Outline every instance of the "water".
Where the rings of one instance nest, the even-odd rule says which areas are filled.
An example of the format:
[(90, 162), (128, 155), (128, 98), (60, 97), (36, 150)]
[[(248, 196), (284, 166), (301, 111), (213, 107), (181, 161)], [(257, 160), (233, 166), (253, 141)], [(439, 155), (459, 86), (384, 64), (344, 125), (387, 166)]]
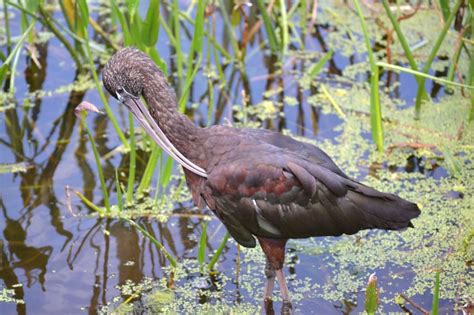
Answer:
[[(92, 152), (73, 112), (74, 107), (84, 100), (100, 105), (100, 100), (96, 91), (53, 93), (36, 99), (30, 93), (52, 91), (72, 83), (76, 76), (69, 54), (54, 37), (45, 43), (36, 45), (41, 69), (23, 53), (19, 60), (16, 77), (15, 107), (0, 112), (0, 163), (27, 163), (27, 172), (1, 174), (0, 206), (2, 211), (0, 228), (3, 232), (0, 242), (1, 255), (0, 286), (14, 289), (14, 297), (26, 303), (0, 303), (1, 314), (56, 314), (93, 313), (117, 297), (128, 298), (116, 288), (128, 280), (137, 283), (146, 277), (157, 279), (169, 276), (162, 269), (169, 265), (162, 253), (127, 224), (117, 219), (97, 218), (75, 197), (70, 211), (65, 193), (66, 185), (77, 189), (96, 204), (103, 203)], [(284, 117), (264, 121), (262, 126), (275, 130), (289, 129), (293, 134), (320, 141), (331, 140), (341, 134), (339, 128), (343, 120), (333, 113), (326, 113), (319, 108), (310, 105), (305, 101), (315, 93), (315, 89), (301, 90), (289, 70), (304, 68), (301, 59), (286, 58), (285, 75), (272, 77), (272, 63), (264, 53), (258, 51), (245, 62), (249, 84), (243, 84), (241, 72), (234, 75), (231, 64), (226, 69), (229, 98), (222, 97), (219, 109), (211, 115), (211, 124), (233, 121), (231, 105), (242, 104), (242, 89), (246, 90), (249, 104), (256, 104), (263, 100), (263, 94), (267, 88), (283, 87), (279, 100), (283, 102), (286, 95), (299, 100), (296, 106), (283, 106)], [(327, 267), (334, 253), (324, 252), (313, 256), (297, 249), (307, 241), (294, 241), (289, 244), (287, 261), (292, 262), (284, 269), (289, 276), (290, 292), (301, 295), (294, 302), (299, 313), (339, 314), (358, 313), (364, 309), (364, 291), (358, 290), (338, 302), (328, 301), (319, 296), (320, 285), (331, 281), (333, 266)], [(177, 215), (162, 223), (152, 218), (142, 218), (137, 220), (157, 237), (172, 254), (182, 260), (195, 260), (202, 225), (190, 203), (176, 204)], [(219, 277), (226, 277), (223, 301), (258, 305), (263, 286), (256, 286), (254, 291), (247, 291), (236, 275), (236, 264), (240, 266), (246, 280), (251, 276), (261, 284), (263, 280), (263, 262), (250, 262), (241, 257), (233, 242), (228, 242), (219, 264)], [(100, 154), (107, 154), (120, 143), (106, 116), (89, 115), (88, 124), (95, 135)], [(376, 270), (380, 282), (391, 282), (390, 274), (398, 273), (406, 275), (389, 288), (394, 291), (407, 289), (413, 276), (410, 266), (401, 267), (397, 265)], [(207, 125), (207, 106), (202, 100), (207, 88), (206, 80), (196, 80), (191, 95), (192, 103), (202, 103), (192, 114), (197, 124)], [(381, 165), (395, 172), (418, 172), (437, 179), (447, 176), (441, 167), (431, 171), (419, 166), (419, 157), (407, 156), (407, 165), (391, 166)], [(108, 185), (113, 186), (115, 168), (127, 173), (128, 155), (116, 154), (103, 163)], [(321, 77), (330, 84), (344, 67), (366, 56), (355, 54), (348, 58), (336, 53), (331, 62), (330, 73)], [(176, 285), (188, 285), (192, 288), (219, 291), (207, 278), (201, 278), (200, 273), (191, 273)], [(396, 95), (410, 104), (416, 92), (413, 77), (402, 75), (396, 75), (403, 88)], [(217, 247), (225, 231), (213, 216), (208, 233), (208, 252), (213, 252)], [(307, 51), (319, 51), (328, 33), (322, 26), (318, 33), (320, 42), (310, 36), (306, 37)], [(162, 36), (159, 43), (161, 56), (170, 66), (172, 58), (166, 39)], [(125, 130), (127, 125), (126, 113), (111, 100), (114, 113)], [(137, 175), (142, 173), (148, 153), (139, 152)], [(426, 309), (430, 309), (431, 295), (427, 293), (416, 299)], [(384, 311), (402, 311), (395, 303), (384, 305)], [(19, 16), (17, 12), (11, 23), (11, 30), (19, 29)], [(308, 283), (311, 288), (297, 293), (302, 282)], [(146, 299), (137, 299), (135, 306), (146, 307)], [(452, 301), (442, 300), (441, 308), (451, 308)], [(259, 43), (254, 41), (247, 50), (256, 50)], [(204, 299), (202, 303), (219, 301), (219, 298)], [(221, 89), (217, 86), (213, 89), (217, 99)], [(318, 240), (317, 246), (325, 246), (325, 241)], [(360, 275), (364, 282), (368, 275)], [(211, 215), (207, 209), (201, 213)]]

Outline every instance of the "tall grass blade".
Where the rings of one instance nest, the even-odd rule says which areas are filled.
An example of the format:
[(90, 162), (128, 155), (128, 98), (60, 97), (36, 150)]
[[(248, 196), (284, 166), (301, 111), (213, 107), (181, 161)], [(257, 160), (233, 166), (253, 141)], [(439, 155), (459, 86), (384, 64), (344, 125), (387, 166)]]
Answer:
[[(390, 8), (389, 4), (387, 0), (381, 0), (387, 15), (389, 18), (396, 33), (410, 66), (414, 71), (418, 71), (418, 66), (413, 56), (412, 51), (396, 18), (393, 14)], [(428, 96), (424, 87), (423, 87), (423, 98), (428, 100)], [(417, 77), (417, 84), (420, 85), (420, 81)]]
[(115, 182), (116, 186), (117, 202), (118, 207), (121, 213), (123, 210), (123, 200), (122, 191), (119, 179), (118, 171), (119, 170), (115, 169)]
[(160, 183), (162, 187), (167, 187), (171, 178), (174, 162), (172, 158), (170, 157), (168, 157), (166, 161), (165, 165), (160, 174)]
[(84, 204), (93, 210), (99, 213), (100, 216), (105, 216), (105, 214), (102, 208), (99, 207), (92, 202), (86, 197), (83, 194), (76, 190), (74, 190), (74, 192), (81, 200)]
[(365, 309), (368, 315), (373, 315), (376, 313), (379, 303), (379, 293), (377, 287), (377, 278), (374, 273), (369, 276), (368, 283), (366, 288), (365, 305)]
[[(468, 84), (473, 85), (474, 81), (474, 46), (471, 46), (471, 51), (470, 49), (471, 55), (468, 77)], [(474, 0), (469, 1), (469, 6), (471, 13), (470, 15), (471, 19), (470, 23), (471, 35), (471, 39), (474, 39)], [(471, 108), (469, 116), (469, 120), (471, 123), (474, 119), (474, 91), (471, 90)]]
[(111, 6), (112, 10), (112, 15), (116, 16), (119, 20), (124, 38), (124, 42), (126, 46), (128, 46), (132, 44), (132, 39), (130, 33), (130, 32), (126, 19), (124, 15), (117, 5), (115, 0), (113, 1)]
[(176, 64), (178, 83), (177, 91), (179, 96), (183, 95), (182, 94), (183, 64), (183, 56), (181, 48), (181, 41), (179, 17), (179, 5), (178, 0), (173, 0), (172, 7), (172, 16), (171, 20), (172, 20), (173, 29), (175, 40)]
[(225, 5), (224, 0), (220, 0), (220, 5), (222, 16), (225, 26), (225, 30), (228, 35), (230, 39), (230, 42), (234, 52), (234, 56), (239, 60), (242, 60), (244, 57), (241, 52), (239, 48), (238, 39), (237, 41), (236, 35), (234, 31), (234, 27), (232, 26), (226, 7), (227, 9), (226, 3)]
[[(4, 0), (3, 3), (3, 12), (4, 26), (6, 41), (6, 48), (7, 54), (11, 54), (11, 36), (10, 29), (9, 16), (9, 12), (8, 7), (10, 4), (8, 1)], [(0, 80), (0, 83), (3, 83), (3, 80)], [(2, 62), (3, 60), (5, 58), (2, 58)]]
[[(189, 92), (190, 87), (199, 68), (201, 63), (202, 57), (202, 46), (204, 30), (204, 16), (206, 5), (206, 0), (202, 0), (198, 2), (196, 17), (196, 21), (194, 27), (194, 32), (189, 53), (188, 54), (188, 65), (185, 86), (182, 92), (179, 103), (181, 112), (184, 112), (186, 102), (188, 98)], [(198, 61), (194, 64), (194, 59), (196, 54), (198, 54)]]
[(437, 271), (435, 277), (435, 284), (434, 288), (432, 306), (432, 310), (431, 314), (434, 315), (438, 315), (439, 313), (439, 299), (440, 279), (440, 271)]
[(87, 135), (93, 152), (97, 168), (99, 178), (102, 191), (104, 198), (105, 207), (107, 212), (109, 213), (111, 209), (110, 204), (109, 196), (101, 163), (99, 153), (96, 146), (94, 138), (87, 125), (86, 119), (87, 115), (87, 110), (84, 110), (89, 104), (83, 102), (77, 106), (75, 110), (81, 122), (81, 124)]
[(263, 0), (257, 0), (256, 3), (259, 11), (262, 17), (263, 22), (268, 39), (270, 48), (273, 54), (276, 54), (279, 50), (280, 45), (275, 34), (273, 25), (272, 24), (269, 16), (266, 10), (266, 8)]
[[(181, 111), (184, 112), (185, 107), (188, 94), (195, 77), (197, 74), (200, 66), (196, 66), (193, 71), (190, 75), (186, 80), (182, 95), (181, 96), (178, 103)], [(201, 64), (202, 60), (202, 54), (199, 54), (199, 58), (197, 62), (197, 64)]]
[(331, 49), (322, 57), (321, 58), (318, 62), (314, 64), (309, 68), (307, 74), (308, 72), (309, 77), (313, 78), (319, 74), (327, 62), (328, 61), (332, 58), (333, 54), (333, 50)]
[(132, 220), (127, 218), (122, 218), (137, 229), (154, 244), (157, 246), (158, 250), (164, 254), (166, 258), (169, 262), (171, 266), (175, 268), (177, 265), (177, 263), (175, 259), (166, 249), (158, 240), (141, 226), (139, 224)]
[[(461, 53), (463, 46), (461, 40), (458, 45), (457, 45), (453, 54), (451, 58), (447, 76), (446, 76), (448, 81), (454, 81), (454, 78), (455, 72), (458, 66)], [(453, 92), (450, 90), (452, 90), (450, 85), (446, 86), (446, 92), (448, 93)], [(471, 60), (472, 62), (472, 57)]]
[(223, 239), (218, 248), (212, 257), (208, 265), (208, 270), (212, 271), (219, 258), (222, 253), (222, 252), (225, 247), (230, 236), (228, 232), (227, 231)]
[(86, 23), (84, 24), (85, 38), (86, 39), (85, 44), (87, 55), (89, 67), (93, 77), (96, 87), (105, 109), (108, 116), (118, 136), (125, 148), (129, 148), (128, 143), (111, 109), (107, 99), (104, 93), (95, 68), (93, 56), (91, 51), (89, 42), (88, 38), (87, 27), (89, 19), (88, 13), (87, 4), (85, 0), (77, 0), (81, 13), (81, 20)]
[[(422, 70), (423, 73), (428, 74), (429, 70), (434, 59), (450, 27), (459, 8), (463, 1), (464, 0), (457, 0), (446, 21), (445, 24), (436, 41), (427, 60), (426, 61)], [(425, 90), (425, 79), (421, 78), (419, 82), (416, 99), (415, 106), (415, 120), (420, 118), (421, 105), (423, 100), (423, 94)]]
[(126, 0), (125, 3), (126, 1), (128, 11), (131, 17), (135, 16), (135, 14), (137, 10), (139, 4), (139, 0)]
[(158, 39), (159, 29), (159, 24), (160, 4), (158, 0), (151, 0), (148, 9), (145, 20), (143, 21), (142, 34), (142, 40), (145, 45), (151, 47), (155, 45)]
[(34, 26), (32, 23), (22, 35), (17, 43), (11, 52), (5, 60), (1, 66), (1, 68), (7, 67), (15, 57), (15, 56), (18, 52), (27, 38), (29, 33)]
[[(448, 80), (430, 75), (422, 72), (416, 71), (410, 69), (395, 65), (390, 64), (383, 62), (377, 62), (377, 65), (381, 67), (387, 68), (393, 70), (405, 72), (411, 74), (415, 76), (429, 79), (443, 85), (451, 86), (455, 86), (468, 89), (474, 89), (474, 85), (468, 85), (459, 83), (454, 81)], [(472, 63), (472, 58), (471, 61)]]
[(204, 222), (199, 243), (198, 252), (197, 258), (200, 266), (200, 270), (202, 274), (204, 269), (206, 252), (207, 238), (207, 232), (208, 222)]
[(76, 2), (79, 8), (80, 14), (80, 21), (81, 23), (78, 27), (84, 31), (85, 32), (87, 32), (87, 27), (89, 19), (89, 13), (88, 6), (85, 0), (79, 0)]
[(16, 66), (21, 52), (21, 48), (23, 44), (27, 39), (30, 32), (34, 28), (34, 23), (31, 23), (24, 33), (22, 35), (20, 39), (11, 52), (0, 67), (0, 84), (3, 84), (3, 80), (5, 80), (6, 75), (8, 68), (11, 63), (10, 69), (11, 73), (10, 78), (10, 85), (9, 92), (14, 94), (15, 88), (14, 84), (16, 76), (15, 74), (16, 70)]
[(324, 84), (321, 84), (321, 90), (326, 98), (327, 98), (336, 111), (342, 119), (346, 121), (347, 120), (347, 116), (344, 113), (340, 107), (331, 95), (327, 89)]
[(381, 108), (379, 96), (379, 73), (378, 69), (372, 49), (370, 40), (367, 28), (365, 19), (358, 0), (355, 0), (354, 2), (360, 21), (367, 49), (369, 60), (370, 67), (371, 71), (370, 84), (371, 89), (370, 92), (370, 103), (371, 123), (372, 135), (373, 139), (376, 144), (378, 151), (383, 152), (384, 148), (384, 136), (383, 132)]
[(133, 195), (134, 189), (135, 176), (136, 168), (136, 154), (135, 135), (134, 120), (133, 116), (130, 111), (128, 114), (129, 123), (130, 141), (130, 153), (129, 170), (129, 174), (127, 186), (127, 194), (126, 199), (127, 203), (131, 203)]
[(143, 29), (143, 22), (141, 17), (138, 12), (135, 12), (134, 16), (131, 16), (129, 26), (132, 38), (132, 43), (138, 48), (143, 51), (145, 51), (147, 46), (144, 43), (142, 39)]
[(449, 4), (449, 0), (439, 0), (439, 3), (444, 20), (446, 22), (449, 17), (450, 11)]
[(289, 42), (289, 30), (288, 26), (287, 13), (286, 9), (285, 0), (279, 0), (280, 8), (280, 15), (281, 41), (281, 50), (283, 55), (287, 54), (286, 53)]
[(137, 196), (141, 196), (143, 193), (143, 191), (149, 187), (157, 165), (158, 159), (161, 153), (161, 150), (159, 146), (155, 144), (153, 144), (153, 148), (148, 161), (144, 172), (142, 176), (141, 181), (138, 187), (137, 192)]

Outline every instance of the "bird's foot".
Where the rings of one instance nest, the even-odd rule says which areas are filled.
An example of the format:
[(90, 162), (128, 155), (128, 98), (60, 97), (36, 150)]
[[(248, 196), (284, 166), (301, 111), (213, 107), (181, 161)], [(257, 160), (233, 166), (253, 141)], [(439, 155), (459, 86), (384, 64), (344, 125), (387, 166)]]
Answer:
[(292, 303), (288, 300), (284, 300), (282, 305), (281, 314), (284, 315), (291, 315), (293, 314)]
[(268, 297), (264, 299), (264, 314), (269, 315), (274, 315), (275, 313), (273, 306), (273, 302), (271, 298)]

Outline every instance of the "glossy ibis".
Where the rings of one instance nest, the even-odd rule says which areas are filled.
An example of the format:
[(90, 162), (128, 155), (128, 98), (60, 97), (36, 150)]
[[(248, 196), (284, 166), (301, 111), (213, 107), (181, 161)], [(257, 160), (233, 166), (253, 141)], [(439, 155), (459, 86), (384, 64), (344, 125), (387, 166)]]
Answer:
[[(103, 83), (107, 90), (130, 110), (147, 133), (172, 157), (183, 166), (187, 183), (191, 190), (194, 203), (199, 207), (208, 206), (222, 222), (235, 240), (244, 247), (256, 247), (256, 238), (268, 259), (265, 270), (266, 280), (264, 292), (265, 305), (271, 304), (271, 297), (276, 276), (279, 283), (284, 312), (290, 313), (292, 308), (282, 269), (284, 263), (285, 245), (289, 238), (305, 238), (315, 236), (337, 236), (343, 234), (353, 234), (361, 230), (373, 228), (392, 230), (404, 229), (412, 225), (410, 220), (418, 216), (420, 212), (417, 205), (392, 194), (380, 192), (351, 179), (340, 170), (326, 153), (317, 147), (271, 131), (256, 129), (240, 129), (227, 126), (197, 127), (185, 116), (178, 112), (175, 93), (168, 83), (166, 78), (150, 58), (135, 48), (125, 48), (116, 53), (107, 63), (103, 72)], [(141, 103), (142, 96), (148, 106)]]

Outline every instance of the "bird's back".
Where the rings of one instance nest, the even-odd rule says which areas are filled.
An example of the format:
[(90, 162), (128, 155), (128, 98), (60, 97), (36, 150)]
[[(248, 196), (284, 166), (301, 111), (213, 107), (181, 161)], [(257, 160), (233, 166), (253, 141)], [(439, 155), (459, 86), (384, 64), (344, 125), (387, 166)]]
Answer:
[(411, 225), (410, 220), (418, 216), (420, 212), (417, 205), (392, 194), (383, 193), (348, 178), (322, 150), (316, 147), (270, 131), (250, 129), (238, 129), (220, 126), (208, 129), (209, 137), (204, 146), (207, 153), (207, 169), (209, 176), (199, 193), (226, 226), (233, 237), (242, 245), (252, 247), (256, 244), (253, 235), (274, 238), (301, 238), (315, 236), (335, 236), (343, 234), (353, 234), (360, 230), (369, 228), (392, 229), (402, 229)]

